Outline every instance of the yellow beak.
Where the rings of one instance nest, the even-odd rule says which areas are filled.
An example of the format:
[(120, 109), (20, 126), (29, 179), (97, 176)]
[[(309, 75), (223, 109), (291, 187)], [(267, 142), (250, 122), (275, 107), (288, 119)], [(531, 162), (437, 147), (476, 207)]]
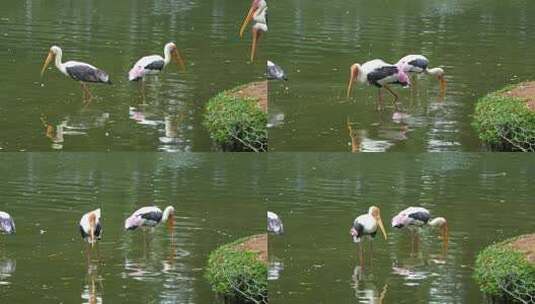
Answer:
[(172, 233), (173, 232), (174, 224), (174, 215), (172, 214), (170, 215), (169, 216), (169, 217), (167, 221), (167, 226), (169, 233)]
[(377, 218), (378, 225), (383, 235), (385, 240), (387, 240), (387, 235), (381, 218), (379, 214), (379, 216)]
[(184, 61), (178, 49), (174, 49), (171, 53), (173, 59), (179, 68), (180, 70), (185, 71), (186, 69)]
[(95, 230), (94, 223), (90, 223), (90, 242), (92, 247), (94, 246), (95, 240), (95, 233), (94, 235)]
[(444, 77), (445, 76), (440, 76), (438, 77), (440, 84), (440, 95), (443, 96), (445, 95), (447, 83)]
[(54, 57), (54, 53), (50, 52), (49, 52), (47, 57), (44, 63), (43, 67), (41, 71), (41, 75), (42, 77), (46, 69)]
[(449, 243), (449, 232), (448, 223), (445, 223), (441, 228), (441, 236), (443, 243), (443, 249), (446, 250), (447, 250)]
[(358, 70), (357, 70), (352, 66), (350, 71), (350, 75), (349, 82), (347, 88), (347, 98), (349, 98), (351, 94), (352, 89), (352, 85), (355, 79), (357, 78), (358, 74)]
[(253, 5), (249, 10), (247, 15), (244, 20), (240, 29), (240, 38), (243, 38), (243, 35), (246, 27), (252, 19), (253, 16), (257, 8)]

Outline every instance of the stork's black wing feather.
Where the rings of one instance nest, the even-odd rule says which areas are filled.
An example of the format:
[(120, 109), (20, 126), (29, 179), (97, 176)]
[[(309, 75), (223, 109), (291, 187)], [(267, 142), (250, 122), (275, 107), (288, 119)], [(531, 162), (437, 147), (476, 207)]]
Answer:
[(107, 73), (99, 69), (95, 69), (89, 66), (83, 65), (75, 65), (77, 66), (72, 66), (65, 68), (70, 77), (75, 80), (86, 82), (103, 83), (107, 83), (111, 84), (109, 77)]
[(81, 225), (79, 225), (80, 233), (82, 238), (84, 239), (90, 236), (86, 233)]
[(156, 212), (155, 211), (151, 212), (145, 213), (141, 215), (141, 218), (152, 221), (159, 222), (161, 221), (163, 214), (160, 212)]
[(378, 87), (383, 87), (377, 82), (389, 76), (395, 75), (399, 72), (398, 68), (395, 66), (384, 66), (379, 68), (378, 68), (369, 73), (368, 72), (367, 78), (369, 83), (374, 85)]
[(425, 224), (430, 220), (430, 216), (428, 213), (424, 212), (417, 212), (409, 214), (409, 217), (422, 222)]
[(152, 70), (157, 70), (161, 71), (163, 69), (164, 65), (164, 61), (162, 60), (157, 60), (159, 61), (154, 61), (149, 64), (146, 67), (145, 65), (145, 69)]
[(101, 237), (102, 229), (102, 225), (99, 223), (98, 223), (95, 228), (95, 235), (100, 241)]

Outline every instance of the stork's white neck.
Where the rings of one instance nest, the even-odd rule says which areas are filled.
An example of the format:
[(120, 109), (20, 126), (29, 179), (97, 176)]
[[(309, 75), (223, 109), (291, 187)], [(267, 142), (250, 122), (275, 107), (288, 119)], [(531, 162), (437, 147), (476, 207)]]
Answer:
[(357, 81), (360, 83), (366, 83), (367, 81), (367, 76), (364, 72), (361, 65), (360, 64), (356, 64), (356, 68), (358, 71)]
[(258, 23), (266, 24), (267, 25), (266, 13), (267, 11), (267, 3), (266, 5), (265, 1), (262, 1), (259, 7), (253, 16), (253, 20)]
[(164, 48), (164, 66), (168, 65), (170, 63), (171, 59), (171, 54), (170, 47), (168, 47), (167, 44)]
[(55, 52), (55, 64), (58, 69), (59, 70), (64, 74), (66, 74), (66, 69), (63, 63), (62, 62), (62, 50), (58, 48)]

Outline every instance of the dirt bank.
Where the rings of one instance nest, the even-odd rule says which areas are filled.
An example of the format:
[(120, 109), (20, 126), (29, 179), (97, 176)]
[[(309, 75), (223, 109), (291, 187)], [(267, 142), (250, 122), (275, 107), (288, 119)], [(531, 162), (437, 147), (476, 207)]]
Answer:
[(516, 251), (521, 252), (525, 257), (528, 262), (535, 266), (535, 234), (530, 234), (528, 235), (523, 235), (519, 237), (510, 243), (509, 246)]
[(260, 235), (255, 235), (248, 238), (240, 243), (235, 245), (235, 249), (242, 251), (248, 251), (256, 253), (259, 261), (261, 261), (266, 264), (268, 259), (268, 239), (267, 234), (258, 234)]
[(521, 83), (510, 90), (507, 90), (501, 94), (505, 95), (503, 96), (513, 97), (521, 99), (525, 101), (527, 106), (531, 111), (535, 111), (535, 81), (530, 81), (532, 82), (527, 82)]
[(243, 98), (250, 98), (257, 99), (259, 108), (265, 113), (267, 113), (268, 107), (268, 81), (257, 81), (259, 82), (254, 82), (241, 86), (231, 93), (234, 97)]

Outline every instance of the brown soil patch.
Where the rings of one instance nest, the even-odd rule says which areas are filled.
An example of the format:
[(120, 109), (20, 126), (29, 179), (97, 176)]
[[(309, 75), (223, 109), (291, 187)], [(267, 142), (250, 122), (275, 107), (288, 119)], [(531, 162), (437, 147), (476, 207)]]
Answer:
[(235, 248), (239, 250), (252, 252), (257, 253), (259, 260), (267, 264), (268, 256), (268, 238), (267, 234), (260, 234), (258, 235), (254, 235), (248, 238), (244, 242), (237, 244)]
[(528, 82), (522, 83), (517, 86), (511, 90), (503, 93), (503, 95), (523, 99), (526, 103), (527, 106), (530, 110), (535, 111), (535, 81), (531, 82)]
[(526, 258), (529, 262), (535, 266), (535, 234), (528, 234), (530, 235), (525, 235), (521, 236), (509, 244), (515, 251), (518, 251), (522, 253)]
[(257, 82), (253, 82), (242, 86), (235, 91), (230, 93), (234, 96), (243, 98), (246, 97), (253, 98), (258, 100), (258, 105), (263, 112), (267, 113), (268, 107), (268, 81), (259, 81)]

